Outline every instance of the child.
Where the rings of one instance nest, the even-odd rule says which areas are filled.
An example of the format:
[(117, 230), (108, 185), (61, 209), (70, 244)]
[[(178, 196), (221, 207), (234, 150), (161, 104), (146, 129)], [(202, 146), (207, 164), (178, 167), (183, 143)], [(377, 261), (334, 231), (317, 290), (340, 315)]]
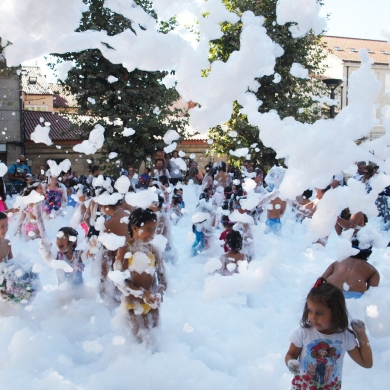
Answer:
[(167, 286), (165, 275), (164, 265), (160, 254), (150, 242), (154, 237), (157, 225), (157, 215), (149, 209), (138, 208), (134, 210), (129, 219), (128, 230), (131, 237), (131, 242), (124, 247), (119, 249), (114, 269), (122, 271), (129, 270), (130, 276), (124, 281), (124, 285), (117, 285), (123, 294), (122, 301), (123, 305), (129, 314), (132, 329), (134, 334), (140, 342), (147, 342), (151, 341), (148, 330), (158, 326), (159, 320), (159, 307), (162, 301), (162, 296)]
[(228, 248), (228, 252), (222, 255), (220, 259), (222, 264), (221, 269), (217, 272), (224, 276), (228, 276), (238, 272), (238, 266), (240, 262), (246, 260), (246, 256), (240, 252), (242, 248), (242, 244), (243, 240), (241, 234), (235, 230), (231, 230), (226, 237), (226, 244)]
[[(33, 202), (25, 204), (21, 207), (19, 217), (16, 224), (15, 234), (21, 234), (25, 240), (28, 240), (38, 238), (45, 238), (45, 229), (42, 214), (43, 196), (41, 202), (37, 199), (32, 199)], [(30, 194), (34, 195), (33, 191), (37, 192), (35, 195), (43, 195), (44, 190), (40, 181), (33, 181), (24, 189), (21, 196), (26, 197), (30, 195)]]
[(8, 229), (8, 218), (6, 214), (2, 212), (0, 212), (0, 263), (2, 262), (6, 262), (11, 259), (13, 258), (10, 241), (4, 238), (7, 233)]
[(8, 208), (6, 202), (6, 189), (4, 181), (2, 177), (0, 177), (0, 212), (3, 212), (7, 210)]
[(83, 282), (82, 272), (84, 271), (84, 265), (81, 259), (81, 252), (76, 249), (78, 232), (74, 229), (70, 227), (64, 227), (58, 230), (56, 242), (58, 250), (55, 254), (50, 252), (51, 243), (49, 246), (43, 239), (41, 242), (40, 252), (45, 262), (49, 265), (56, 260), (60, 260), (65, 262), (64, 267), (55, 267), (59, 284), (68, 283), (69, 288), (76, 286), (81, 286)]
[(181, 195), (177, 193), (173, 195), (171, 204), (170, 213), (171, 218), (175, 226), (182, 216), (182, 209), (184, 209), (185, 205), (183, 200), (182, 195)]
[(329, 266), (322, 276), (330, 282), (340, 288), (343, 292), (345, 298), (360, 298), (369, 287), (377, 287), (379, 284), (380, 276), (375, 267), (368, 263), (368, 259), (372, 252), (372, 247), (365, 249), (359, 248), (359, 241), (356, 239), (352, 241), (352, 247), (359, 250), (358, 254), (349, 257), (341, 261), (336, 261)]
[[(191, 220), (193, 224), (192, 229), (195, 236), (195, 240), (192, 246), (191, 251), (191, 256), (194, 257), (204, 250), (210, 248), (211, 239), (215, 230), (215, 219), (216, 215), (214, 209), (207, 203), (205, 202), (196, 208), (197, 212), (193, 215)], [(206, 207), (209, 205), (211, 207)]]
[(220, 241), (224, 240), (224, 245), (223, 245), (225, 253), (229, 251), (229, 247), (228, 249), (226, 238), (228, 233), (231, 232), (234, 224), (234, 222), (230, 221), (228, 216), (223, 215), (221, 221), (222, 225), (224, 228), (225, 229), (221, 234), (219, 238)]
[(354, 332), (348, 329), (348, 315), (345, 301), (342, 291), (337, 287), (329, 283), (323, 278), (319, 278), (309, 293), (307, 297), (301, 322), (301, 327), (296, 329), (290, 337), (291, 344), (285, 358), (286, 365), (294, 376), (291, 389), (321, 388), (340, 389), (341, 383), (343, 360), (346, 351), (355, 362), (365, 368), (371, 368), (373, 363), (371, 348), (365, 330), (365, 324), (359, 320), (354, 320), (350, 323)]

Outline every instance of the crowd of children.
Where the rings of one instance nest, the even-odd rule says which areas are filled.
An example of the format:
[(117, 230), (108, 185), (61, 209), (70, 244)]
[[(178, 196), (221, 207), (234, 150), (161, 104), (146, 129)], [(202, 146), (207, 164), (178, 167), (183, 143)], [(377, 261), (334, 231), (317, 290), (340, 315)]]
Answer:
[[(91, 177), (82, 179), (68, 178), (68, 188), (54, 176), (41, 180), (30, 180), (14, 203), (13, 209), (8, 209), (5, 194), (1, 194), (3, 212), (16, 215), (15, 232), (27, 240), (40, 240), (40, 253), (47, 265), (55, 270), (61, 291), (68, 291), (76, 299), (82, 296), (84, 264), (89, 261), (95, 262), (94, 271), (99, 281), (100, 299), (120, 305), (127, 314), (133, 332), (138, 341), (154, 344), (149, 330), (159, 324), (159, 309), (168, 285), (164, 264), (178, 264), (178, 255), (172, 235), (172, 224), (178, 225), (187, 212), (184, 200), (183, 185), (178, 176), (171, 181), (164, 159), (158, 157), (152, 169), (147, 168), (139, 177), (132, 167), (116, 180), (101, 174), (98, 167), (93, 167)], [(304, 218), (313, 217), (322, 198), (337, 185), (334, 178), (326, 189), (316, 189), (316, 199), (310, 201), (308, 193), (291, 201), (281, 197), (279, 190), (285, 171), (283, 167), (273, 167), (263, 181), (263, 172), (246, 161), (242, 171), (233, 170), (229, 173), (225, 163), (209, 167), (202, 180), (197, 167), (191, 165), (188, 185), (195, 186), (198, 197), (197, 204), (190, 205), (193, 240), (191, 256), (206, 255), (214, 248), (220, 251), (221, 267), (215, 271), (224, 277), (239, 274), (241, 264), (250, 262), (256, 257), (253, 225), (259, 223), (259, 217), (266, 208), (264, 233), (282, 234), (283, 218), (290, 203), (295, 210), (298, 224)], [(335, 230), (340, 235), (344, 229), (353, 229), (352, 247), (356, 249), (356, 254), (329, 266), (307, 296), (300, 327), (290, 337), (291, 344), (286, 356), (286, 364), (294, 376), (292, 389), (304, 389), (311, 384), (334, 389), (340, 388), (343, 357), (346, 351), (362, 367), (372, 366), (372, 357), (364, 326), (361, 321), (352, 322), (350, 331), (346, 308), (345, 298), (359, 298), (368, 288), (379, 286), (379, 272), (366, 261), (371, 253), (371, 245), (365, 246), (358, 241), (359, 232), (366, 224), (364, 213), (349, 214), (345, 209), (335, 221)], [(0, 296), (6, 301), (12, 295), (6, 277), (6, 269), (13, 257), (10, 240), (5, 238), (8, 230), (8, 215), (0, 211), (0, 259), (3, 275), (0, 280)], [(70, 191), (75, 209), (68, 225), (57, 230), (55, 246), (48, 240), (44, 218), (57, 218), (68, 204), (67, 195)], [(31, 274), (24, 286), (24, 292), (37, 290), (32, 280), (37, 278)], [(138, 195), (141, 206), (127, 200), (128, 194)], [(320, 242), (326, 246), (326, 237)]]

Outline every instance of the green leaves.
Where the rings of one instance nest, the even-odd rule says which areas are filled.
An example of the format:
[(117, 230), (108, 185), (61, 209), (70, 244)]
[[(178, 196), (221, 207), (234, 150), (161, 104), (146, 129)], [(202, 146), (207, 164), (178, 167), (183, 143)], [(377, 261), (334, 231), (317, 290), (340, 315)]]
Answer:
[[(311, 95), (321, 95), (324, 87), (319, 77), (325, 70), (321, 64), (326, 55), (318, 36), (310, 34), (303, 38), (297, 39), (292, 38), (288, 28), (291, 24), (280, 26), (276, 23), (276, 0), (251, 1), (247, 0), (224, 0), (226, 7), (239, 15), (248, 10), (252, 11), (256, 15), (261, 15), (265, 17), (264, 26), (267, 30), (267, 34), (284, 49), (284, 55), (276, 60), (275, 72), (281, 75), (280, 83), (274, 83), (274, 76), (265, 76), (257, 80), (261, 85), (259, 89), (253, 92), (262, 103), (258, 111), (264, 113), (275, 109), (282, 119), (291, 115), (298, 121), (311, 123), (320, 118), (320, 108), (317, 103), (312, 100)], [(264, 147), (259, 137), (259, 129), (250, 125), (247, 121), (246, 116), (239, 114), (239, 106), (235, 103), (231, 118), (223, 129), (219, 126), (210, 130), (210, 135), (215, 141), (211, 148), (214, 152), (226, 154), (229, 148), (235, 149), (249, 146), (252, 159), (268, 167), (277, 162), (273, 151)], [(223, 37), (212, 42), (210, 49), (210, 61), (221, 60), (226, 62), (233, 51), (240, 49), (239, 37), (243, 25), (239, 22), (235, 24), (226, 23), (222, 24)], [(295, 62), (300, 63), (304, 68), (309, 69), (310, 79), (299, 79), (290, 74), (291, 65)], [(238, 137), (234, 139), (227, 136), (227, 132), (231, 130), (237, 131)], [(258, 151), (251, 147), (253, 143), (258, 143)], [(238, 159), (229, 155), (230, 163)]]
[[(62, 82), (68, 86), (70, 92), (77, 97), (79, 108), (79, 114), (93, 116), (99, 119), (99, 123), (105, 128), (105, 144), (102, 151), (102, 157), (100, 161), (106, 171), (118, 171), (114, 161), (120, 159), (123, 167), (130, 165), (138, 165), (148, 156), (154, 156), (156, 147), (164, 147), (162, 139), (157, 139), (153, 136), (163, 136), (168, 129), (173, 129), (182, 134), (187, 123), (187, 113), (179, 110), (172, 110), (172, 106), (180, 97), (174, 88), (167, 89), (161, 82), (168, 72), (145, 72), (137, 69), (130, 73), (120, 64), (113, 64), (104, 57), (99, 50), (85, 50), (87, 51), (55, 55), (62, 61), (75, 61), (76, 66), (69, 71), (67, 79)], [(103, 0), (85, 0), (90, 8), (83, 16), (79, 29), (81, 31), (92, 29), (105, 30), (110, 35), (115, 35), (131, 27), (131, 21), (105, 8)], [(122, 137), (123, 127), (130, 127), (135, 130), (135, 134), (129, 137)], [(149, 1), (138, 1), (151, 15), (155, 17)], [(112, 162), (106, 163), (107, 155), (111, 152), (117, 152), (119, 157)], [(84, 123), (80, 125), (87, 133), (93, 128), (94, 124)], [(167, 31), (175, 21), (172, 20), (161, 26), (162, 30)], [(111, 83), (107, 80), (109, 76), (113, 76), (119, 80)], [(112, 123), (117, 120), (123, 121), (123, 126), (116, 126)], [(156, 115), (153, 110), (159, 106), (160, 114)], [(95, 100), (95, 104), (91, 103), (91, 99)]]

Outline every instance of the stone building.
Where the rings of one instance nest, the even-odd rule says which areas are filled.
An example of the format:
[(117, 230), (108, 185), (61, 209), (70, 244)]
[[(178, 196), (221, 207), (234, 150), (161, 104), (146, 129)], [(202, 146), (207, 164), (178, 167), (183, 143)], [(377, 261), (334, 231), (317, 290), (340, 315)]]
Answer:
[(0, 160), (9, 166), (16, 161), (18, 155), (24, 154), (24, 134), (21, 122), (22, 115), (21, 104), (21, 81), (16, 69), (5, 68), (5, 62), (0, 61)]

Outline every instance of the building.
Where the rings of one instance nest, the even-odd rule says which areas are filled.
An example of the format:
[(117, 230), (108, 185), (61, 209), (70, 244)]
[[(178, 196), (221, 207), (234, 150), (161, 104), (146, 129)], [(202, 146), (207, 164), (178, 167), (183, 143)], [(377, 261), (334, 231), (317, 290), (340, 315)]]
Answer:
[(24, 152), (24, 136), (23, 129), (21, 125), (22, 110), (21, 109), (21, 90), (20, 77), (15, 68), (6, 68), (5, 64), (5, 60), (1, 61), (1, 53), (0, 56), (0, 160), (7, 165), (14, 163), (19, 155)]
[[(54, 160), (58, 163), (67, 158), (72, 162), (72, 170), (80, 174), (88, 174), (88, 162), (89, 156), (83, 155), (73, 151), (73, 146), (81, 142), (80, 138), (84, 139), (77, 125), (77, 120), (81, 118), (77, 114), (77, 108), (76, 99), (68, 94), (62, 86), (54, 85), (47, 82), (46, 78), (41, 72), (40, 68), (35, 66), (26, 66), (22, 68), (21, 82), (22, 88), (22, 109), (23, 107), (22, 123), (25, 145), (25, 153), (32, 173), (38, 172), (40, 165), (44, 165), (48, 159)], [(31, 140), (31, 135), (37, 126), (44, 126), (50, 124), (50, 131), (49, 136), (54, 144), (50, 146), (42, 143), (36, 143)]]
[[(390, 57), (390, 47), (387, 43), (387, 41), (351, 38), (332, 36), (324, 36), (322, 40), (329, 52), (326, 62), (328, 68), (324, 76), (328, 78), (342, 79), (344, 81), (338, 89), (341, 93), (340, 104), (341, 108), (348, 105), (348, 93), (349, 81), (351, 74), (359, 68), (361, 63), (359, 55), (360, 49), (368, 49), (368, 54), (373, 60), (372, 68), (380, 81), (382, 82), (382, 87), (375, 114), (378, 119), (383, 115), (390, 118), (390, 69), (389, 65)], [(383, 126), (376, 126), (368, 136), (371, 140), (379, 137), (384, 134), (384, 130)]]

